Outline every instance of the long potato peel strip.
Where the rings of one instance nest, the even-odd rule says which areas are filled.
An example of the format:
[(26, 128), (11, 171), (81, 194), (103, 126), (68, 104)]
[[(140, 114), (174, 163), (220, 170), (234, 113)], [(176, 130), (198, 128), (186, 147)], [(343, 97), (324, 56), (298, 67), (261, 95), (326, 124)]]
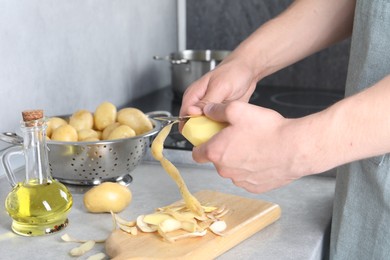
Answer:
[(151, 147), (151, 151), (152, 155), (156, 160), (160, 162), (160, 163), (164, 169), (170, 176), (175, 182), (179, 188), (181, 194), (187, 208), (199, 216), (203, 215), (204, 211), (203, 207), (200, 203), (190, 192), (181, 175), (179, 171), (169, 160), (164, 157), (163, 152), (163, 148), (164, 142), (170, 132), (172, 128), (173, 124), (178, 123), (178, 121), (174, 121), (163, 128), (156, 137), (152, 143)]

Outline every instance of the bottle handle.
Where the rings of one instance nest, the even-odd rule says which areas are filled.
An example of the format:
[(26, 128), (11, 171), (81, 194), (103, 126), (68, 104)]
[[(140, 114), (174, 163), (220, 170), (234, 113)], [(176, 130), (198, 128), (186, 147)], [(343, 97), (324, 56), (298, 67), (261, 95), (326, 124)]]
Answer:
[(17, 181), (13, 170), (11, 166), (10, 159), (11, 156), (18, 155), (24, 155), (23, 148), (20, 146), (11, 146), (5, 150), (1, 156), (1, 160), (5, 170), (6, 175), (11, 186), (14, 187), (16, 186), (18, 182)]

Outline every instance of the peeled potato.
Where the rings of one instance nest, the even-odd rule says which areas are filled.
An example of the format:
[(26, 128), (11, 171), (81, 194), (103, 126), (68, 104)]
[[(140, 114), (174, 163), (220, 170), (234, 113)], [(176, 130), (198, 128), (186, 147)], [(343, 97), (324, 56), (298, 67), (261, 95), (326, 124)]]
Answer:
[(98, 130), (102, 130), (108, 126), (116, 121), (117, 111), (117, 110), (116, 106), (109, 102), (102, 102), (96, 109), (94, 115), (94, 120), (95, 128)]
[(182, 135), (195, 146), (198, 146), (206, 142), (213, 136), (228, 125), (225, 123), (217, 122), (208, 118), (205, 116), (199, 116), (197, 117), (193, 117), (188, 120), (184, 125), (182, 131)]
[(78, 141), (88, 141), (85, 139), (94, 140), (99, 140), (98, 135), (98, 134), (95, 130), (91, 129), (82, 129), (77, 132), (78, 134)]
[(75, 142), (79, 141), (78, 140), (78, 135), (76, 129), (70, 125), (66, 124), (68, 125), (63, 125), (58, 127), (55, 129), (54, 130), (51, 136), (51, 140), (56, 141)]
[(135, 132), (138, 135), (142, 134), (149, 131), (154, 128), (151, 122), (145, 114), (140, 110), (136, 108), (122, 108), (118, 113), (117, 117), (117, 121), (122, 124), (130, 126)]
[(113, 123), (109, 125), (102, 131), (102, 134), (101, 139), (103, 140), (107, 140), (112, 131), (116, 128), (121, 125), (119, 122), (114, 122), (116, 123)]
[(115, 213), (120, 212), (127, 207), (130, 203), (132, 199), (132, 194), (130, 190), (126, 187), (120, 184), (112, 182), (105, 182), (101, 184), (92, 188), (86, 192), (83, 199), (84, 205), (89, 212), (98, 213), (109, 212), (111, 211)]
[(108, 140), (119, 139), (132, 137), (136, 135), (136, 132), (130, 127), (126, 125), (121, 125), (112, 130), (107, 139)]
[(79, 131), (83, 129), (92, 129), (93, 127), (94, 119), (92, 113), (86, 110), (79, 110), (72, 114), (72, 115), (69, 120), (69, 124), (73, 126), (77, 131)]
[(51, 137), (53, 130), (57, 128), (62, 125), (66, 125), (67, 123), (67, 121), (62, 118), (58, 117), (51, 117), (47, 122), (46, 136)]

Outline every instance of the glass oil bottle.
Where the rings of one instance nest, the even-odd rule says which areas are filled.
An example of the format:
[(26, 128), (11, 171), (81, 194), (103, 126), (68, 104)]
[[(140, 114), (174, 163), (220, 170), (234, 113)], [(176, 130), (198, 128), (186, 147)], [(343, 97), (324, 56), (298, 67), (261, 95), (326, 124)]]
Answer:
[[(13, 220), (12, 225), (12, 230), (19, 235), (28, 236), (37, 236), (49, 234), (56, 232), (66, 227), (68, 223), (68, 215), (71, 209), (73, 202), (72, 196), (68, 189), (61, 183), (53, 179), (50, 173), (48, 159), (48, 152), (46, 142), (46, 119), (44, 118), (42, 110), (31, 110), (22, 112), (23, 120), (21, 123), (21, 129), (23, 133), (23, 147), (17, 146), (10, 147), (3, 153), (2, 160), (5, 170), (7, 176), (12, 189), (6, 198), (5, 205), (7, 212)], [(18, 154), (24, 155), (25, 161), (25, 175), (24, 180), (18, 182), (10, 164), (10, 157)]]

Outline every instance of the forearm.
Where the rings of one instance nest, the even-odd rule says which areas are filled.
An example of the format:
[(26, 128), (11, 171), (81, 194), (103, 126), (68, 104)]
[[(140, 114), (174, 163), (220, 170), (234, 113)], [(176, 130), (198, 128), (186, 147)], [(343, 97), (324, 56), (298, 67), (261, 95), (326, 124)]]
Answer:
[(336, 166), (357, 160), (372, 157), (390, 152), (390, 117), (388, 113), (390, 110), (390, 75), (371, 87), (353, 96), (347, 98), (337, 103), (324, 111), (299, 119), (291, 119), (292, 125), (288, 121), (284, 130), (286, 136), (292, 135), (294, 144), (297, 149), (296, 166), (304, 168), (299, 170), (307, 174), (325, 171)]
[(307, 56), (350, 36), (352, 31), (352, 27), (355, 4), (355, 0), (297, 0), (285, 11), (277, 17), (271, 20), (262, 26), (249, 37), (239, 45), (233, 53), (231, 58), (238, 57), (252, 69), (257, 81), (270, 74), (298, 61)]

